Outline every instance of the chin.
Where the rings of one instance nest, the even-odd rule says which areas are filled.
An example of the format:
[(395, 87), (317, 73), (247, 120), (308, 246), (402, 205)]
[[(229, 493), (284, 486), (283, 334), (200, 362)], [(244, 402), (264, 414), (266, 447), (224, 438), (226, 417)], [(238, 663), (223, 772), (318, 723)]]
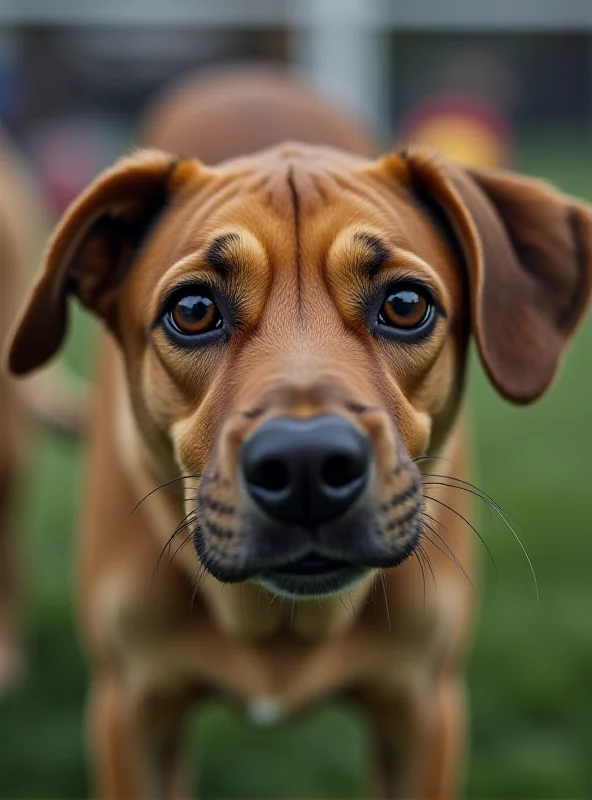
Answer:
[(334, 596), (354, 587), (370, 572), (371, 568), (359, 565), (348, 564), (328, 559), (314, 558), (307, 558), (283, 568), (257, 577), (257, 582), (268, 590), (282, 597), (293, 599), (313, 599)]

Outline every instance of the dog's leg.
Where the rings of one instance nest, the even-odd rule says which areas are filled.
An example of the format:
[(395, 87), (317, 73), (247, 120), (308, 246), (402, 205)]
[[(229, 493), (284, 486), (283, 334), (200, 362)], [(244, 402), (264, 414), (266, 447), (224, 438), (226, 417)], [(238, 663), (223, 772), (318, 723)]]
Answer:
[(4, 467), (0, 462), (0, 693), (7, 687), (11, 685), (18, 676), (22, 665), (22, 657), (16, 608), (17, 604), (18, 587), (15, 545), (12, 535), (12, 482), (13, 476), (9, 467)]
[(144, 798), (163, 800), (183, 796), (184, 788), (181, 773), (181, 757), (183, 734), (183, 717), (189, 702), (185, 693), (155, 695), (132, 701), (121, 682), (112, 674), (103, 674), (95, 680), (91, 695), (90, 720), (91, 751), (94, 762), (97, 796), (106, 800)]
[(371, 724), (374, 795), (382, 800), (397, 798), (404, 800), (449, 800), (457, 796), (458, 773), (464, 734), (464, 706), (462, 685), (458, 677), (448, 676), (441, 678), (435, 686), (419, 699), (381, 694), (362, 697), (362, 708)]
[(466, 702), (464, 682), (460, 676), (448, 675), (440, 680), (437, 687), (435, 712), (431, 734), (431, 745), (426, 760), (426, 769), (421, 778), (421, 797), (427, 800), (441, 800), (458, 796), (462, 778), (461, 769), (466, 733)]
[(140, 779), (137, 760), (137, 747), (125, 709), (125, 694), (116, 677), (107, 673), (96, 677), (91, 690), (89, 710), (89, 729), (91, 757), (93, 763), (95, 787), (97, 798), (115, 800), (126, 797), (139, 797)]

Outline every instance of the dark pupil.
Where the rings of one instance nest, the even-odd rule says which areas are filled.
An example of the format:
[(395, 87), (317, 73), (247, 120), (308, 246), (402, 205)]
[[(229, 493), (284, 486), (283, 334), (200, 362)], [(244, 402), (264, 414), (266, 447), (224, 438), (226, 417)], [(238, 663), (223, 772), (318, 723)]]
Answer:
[(387, 298), (389, 303), (390, 304), (395, 315), (403, 318), (414, 314), (420, 301), (420, 297), (415, 291), (409, 290), (401, 290)]
[(206, 315), (210, 306), (212, 305), (212, 300), (206, 297), (196, 296), (188, 296), (180, 299), (177, 304), (179, 313), (182, 318), (189, 323), (199, 323)]

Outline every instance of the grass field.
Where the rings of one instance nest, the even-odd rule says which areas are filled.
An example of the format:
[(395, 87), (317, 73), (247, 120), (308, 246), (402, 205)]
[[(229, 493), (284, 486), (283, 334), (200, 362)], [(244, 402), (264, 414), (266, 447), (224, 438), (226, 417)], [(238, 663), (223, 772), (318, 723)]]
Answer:
[[(539, 605), (526, 560), (507, 528), (483, 515), (482, 531), (496, 559), (499, 581), (483, 558), (483, 578), (478, 589), (481, 615), (469, 672), (472, 713), (471, 755), (466, 778), (470, 798), (583, 798), (592, 796), (592, 426), (592, 320), (587, 321), (551, 394), (529, 409), (515, 409), (493, 394), (474, 359), (470, 385), (481, 485), (523, 524), (522, 538), (536, 569), (540, 591)], [(0, 797), (75, 798), (88, 793), (82, 736), (86, 672), (75, 634), (71, 604), (73, 527), (82, 465), (80, 450), (47, 434), (41, 435), (21, 501), (22, 549), (27, 568), (26, 600), (29, 656), (28, 673), (18, 690), (0, 702)], [(357, 797), (365, 792), (364, 736), (358, 721), (348, 710), (333, 706), (283, 729), (252, 731), (227, 708), (216, 704), (200, 714), (192, 732), (200, 751), (199, 790), (203, 797)], [(553, 148), (543, 144), (527, 148), (519, 161), (522, 170), (551, 178), (567, 191), (592, 198), (592, 173), (589, 156), (580, 146)], [(85, 335), (69, 348), (70, 361), (83, 371), (90, 360)], [(79, 330), (89, 326), (79, 319)]]

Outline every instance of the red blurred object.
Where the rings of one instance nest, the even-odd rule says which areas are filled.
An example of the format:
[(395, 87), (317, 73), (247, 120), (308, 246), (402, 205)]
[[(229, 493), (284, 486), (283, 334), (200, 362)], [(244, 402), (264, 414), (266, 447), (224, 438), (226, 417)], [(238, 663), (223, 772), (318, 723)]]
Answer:
[(405, 142), (417, 142), (425, 144), (460, 162), (470, 166), (507, 166), (513, 162), (514, 144), (513, 135), (509, 123), (501, 112), (492, 104), (480, 97), (472, 94), (447, 93), (430, 96), (417, 105), (404, 120), (400, 128), (399, 139)]
[(74, 118), (70, 117), (54, 121), (37, 129), (30, 143), (30, 148), (44, 192), (54, 214), (61, 215), (68, 206), (104, 167), (109, 165), (123, 150), (122, 137), (116, 126), (102, 118)]

